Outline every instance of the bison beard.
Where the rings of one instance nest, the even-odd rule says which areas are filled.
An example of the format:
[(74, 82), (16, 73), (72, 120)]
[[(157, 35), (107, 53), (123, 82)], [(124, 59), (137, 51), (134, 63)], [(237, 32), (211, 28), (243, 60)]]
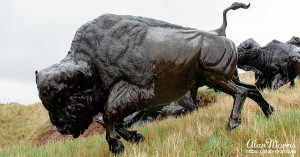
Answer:
[[(240, 82), (233, 74), (237, 74), (237, 53), (233, 42), (224, 36), (227, 22), (223, 22), (222, 28), (215, 31), (208, 32), (187, 28), (148, 18), (106, 14), (84, 25), (77, 31), (68, 54), (61, 62), (36, 73), (39, 95), (45, 107), (49, 112), (51, 121), (61, 133), (71, 134), (75, 137), (84, 131), (91, 122), (92, 117), (102, 111), (106, 130), (106, 137), (110, 151), (116, 153), (124, 151), (124, 146), (120, 139), (121, 135), (125, 140), (138, 143), (144, 137), (135, 131), (130, 131), (122, 127), (115, 127), (122, 122), (125, 117), (139, 110), (146, 110), (156, 106), (164, 105), (183, 98), (190, 90), (193, 100), (195, 100), (198, 87), (205, 85), (231, 95), (235, 99), (227, 127), (230, 130), (236, 128), (241, 122), (241, 112), (246, 97), (253, 99), (261, 108), (265, 116), (269, 117), (273, 113), (273, 108), (262, 96), (255, 85)], [(234, 3), (227, 10), (250, 7), (241, 3)]]

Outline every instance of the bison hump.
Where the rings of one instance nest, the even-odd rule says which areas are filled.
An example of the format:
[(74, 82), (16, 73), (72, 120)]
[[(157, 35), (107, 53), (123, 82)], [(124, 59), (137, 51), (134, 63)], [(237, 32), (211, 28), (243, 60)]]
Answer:
[(149, 57), (146, 51), (141, 45), (150, 27), (159, 27), (179, 29), (190, 29), (192, 28), (187, 28), (161, 21), (148, 18), (130, 16), (124, 15), (124, 16), (108, 14), (105, 14), (84, 25), (79, 28), (72, 42), (71, 51), (79, 60), (89, 58), (88, 60), (93, 64), (98, 75), (102, 82), (104, 88), (108, 88), (118, 81), (122, 79), (136, 85), (143, 87), (150, 87), (152, 83), (154, 74), (151, 69), (151, 65)]

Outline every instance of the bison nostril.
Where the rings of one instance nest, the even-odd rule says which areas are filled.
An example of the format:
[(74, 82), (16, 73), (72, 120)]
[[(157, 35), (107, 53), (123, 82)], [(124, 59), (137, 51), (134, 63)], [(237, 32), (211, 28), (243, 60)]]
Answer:
[(58, 126), (57, 129), (60, 133), (62, 130), (63, 130), (61, 126)]
[(66, 125), (62, 125), (64, 126), (59, 126), (57, 127), (57, 131), (63, 134), (65, 134), (69, 133), (68, 129), (66, 129)]

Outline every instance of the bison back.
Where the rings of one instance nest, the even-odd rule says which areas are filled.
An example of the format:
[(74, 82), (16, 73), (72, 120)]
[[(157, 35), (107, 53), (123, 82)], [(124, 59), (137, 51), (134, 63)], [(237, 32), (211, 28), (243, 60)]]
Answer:
[(82, 26), (77, 31), (72, 43), (70, 53), (69, 55), (73, 55), (78, 60), (84, 60), (92, 63), (94, 72), (97, 74), (104, 89), (109, 89), (114, 84), (121, 79), (144, 88), (150, 87), (153, 82), (154, 75), (152, 71), (149, 55), (141, 45), (150, 27), (158, 27), (188, 30), (192, 28), (187, 28), (161, 21), (143, 17), (125, 16), (105, 14)]

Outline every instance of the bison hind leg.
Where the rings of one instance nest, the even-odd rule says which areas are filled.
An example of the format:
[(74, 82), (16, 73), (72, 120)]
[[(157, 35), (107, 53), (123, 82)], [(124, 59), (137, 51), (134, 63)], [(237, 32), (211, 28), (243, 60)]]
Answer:
[(231, 130), (236, 128), (241, 122), (241, 113), (243, 105), (245, 101), (246, 97), (248, 97), (252, 99), (259, 105), (266, 117), (269, 117), (274, 111), (274, 110), (273, 106), (268, 103), (262, 96), (258, 89), (255, 85), (244, 83), (235, 78), (232, 80), (228, 80), (225, 78), (221, 76), (215, 76), (208, 78), (207, 82), (209, 86), (215, 88), (233, 96), (234, 100), (234, 102), (231, 114), (229, 118), (229, 122), (227, 126), (227, 129)]
[(291, 80), (290, 84), (290, 88), (296, 87), (295, 86), (295, 80), (293, 80), (295, 79)]
[(262, 95), (259, 91), (259, 90), (255, 85), (242, 82), (238, 81), (239, 82), (235, 82), (239, 85), (244, 87), (248, 89), (248, 97), (255, 101), (260, 107), (267, 118), (274, 112), (274, 107), (265, 100)]
[(238, 85), (233, 81), (232, 80), (228, 80), (222, 76), (212, 76), (207, 79), (207, 85), (212, 88), (214, 88), (230, 95), (233, 96), (234, 100), (234, 102), (232, 110), (230, 115), (228, 124), (226, 128), (229, 130), (232, 130), (239, 126), (241, 123), (241, 113), (243, 106), (244, 103), (247, 96), (247, 89)]

